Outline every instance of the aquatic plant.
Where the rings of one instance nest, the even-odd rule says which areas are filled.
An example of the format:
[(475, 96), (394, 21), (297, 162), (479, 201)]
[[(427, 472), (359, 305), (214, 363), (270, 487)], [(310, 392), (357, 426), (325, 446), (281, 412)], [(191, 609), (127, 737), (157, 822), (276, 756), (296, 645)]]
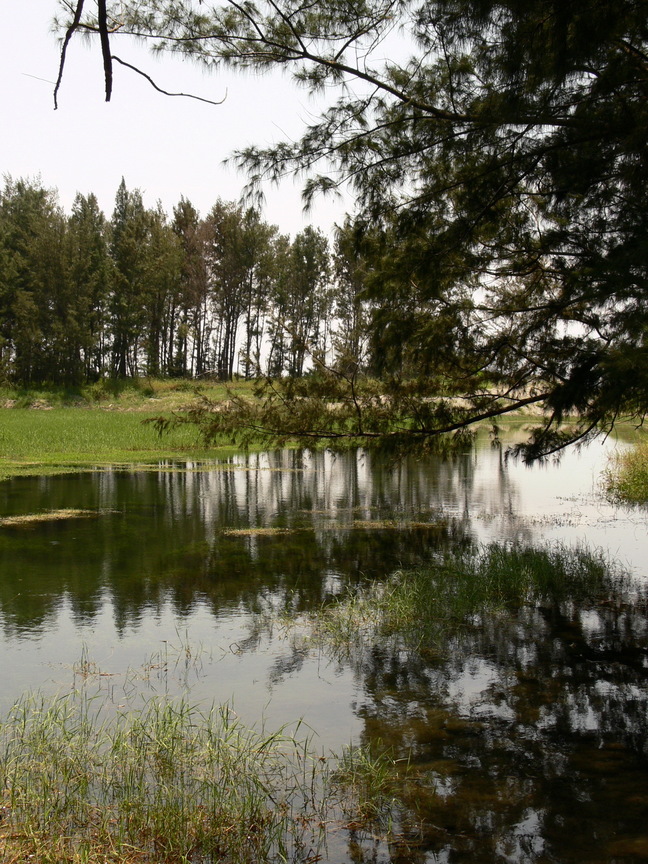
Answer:
[[(41, 693), (27, 695), (18, 701), (0, 724), (0, 860), (6, 863), (33, 860), (47, 864), (177, 864), (256, 864), (260, 862), (314, 862), (320, 859), (328, 828), (389, 827), (395, 802), (394, 790), (403, 769), (386, 753), (375, 755), (363, 746), (348, 747), (339, 758), (315, 752), (311, 732), (300, 722), (274, 730), (245, 727), (229, 704), (204, 708), (183, 698), (146, 697), (138, 710), (127, 704), (117, 706), (103, 693), (82, 686), (52, 700)], [(84, 682), (102, 674), (85, 648), (73, 675)]]
[(608, 597), (614, 585), (622, 579), (621, 571), (602, 555), (583, 548), (521, 546), (494, 543), (483, 547), (443, 553), (429, 563), (416, 569), (397, 571), (386, 580), (356, 589), (324, 607), (313, 621), (315, 634), (343, 650), (375, 636), (400, 638), (412, 647), (440, 650), (449, 636), (463, 628), (477, 626), (494, 613), (512, 611), (527, 603), (538, 602), (557, 603), (567, 600)]
[(648, 444), (641, 444), (625, 452), (615, 454), (603, 475), (603, 482), (608, 498), (617, 503), (644, 504), (648, 503)]
[(226, 705), (205, 711), (185, 700), (150, 699), (141, 709), (107, 716), (103, 704), (76, 692), (51, 701), (41, 696), (27, 696), (17, 703), (0, 727), (0, 783), (3, 790), (0, 855), (4, 862), (32, 859), (42, 862), (211, 862), (308, 861), (319, 841), (322, 780), (327, 764), (312, 754), (308, 738), (300, 738), (300, 729), (271, 731), (247, 729)]
[(331, 776), (332, 786), (342, 793), (341, 806), (343, 811), (355, 824), (367, 822), (389, 831), (392, 825), (394, 814), (398, 807), (398, 799), (403, 793), (403, 787), (410, 765), (405, 761), (395, 759), (392, 753), (384, 748), (381, 741), (374, 741), (372, 747), (352, 745), (344, 749)]

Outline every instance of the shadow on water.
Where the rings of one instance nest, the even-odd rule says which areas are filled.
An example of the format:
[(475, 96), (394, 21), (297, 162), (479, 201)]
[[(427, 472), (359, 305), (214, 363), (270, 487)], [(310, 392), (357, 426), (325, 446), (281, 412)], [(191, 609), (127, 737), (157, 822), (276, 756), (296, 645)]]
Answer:
[[(237, 650), (215, 665), (214, 676), (239, 681), (242, 702), (254, 676), (263, 677), (264, 701), (277, 694), (269, 712), (282, 723), (293, 718), (308, 694), (308, 722), (336, 749), (349, 743), (349, 732), (372, 749), (388, 751), (411, 767), (394, 794), (390, 837), (351, 825), (329, 847), (330, 862), (480, 862), (624, 864), (648, 859), (648, 617), (640, 564), (623, 588), (610, 583), (607, 596), (548, 598), (483, 615), (451, 633), (442, 651), (417, 651), (396, 640), (373, 640), (345, 657), (322, 658), (321, 650), (276, 635), (263, 610), (295, 616), (314, 610), (348, 589), (384, 579), (390, 572), (493, 537), (527, 543), (581, 538), (584, 524), (599, 543), (602, 530), (615, 551), (628, 530), (624, 517), (587, 492), (592, 483), (576, 466), (524, 475), (486, 447), (450, 458), (385, 466), (368, 455), (287, 452), (241, 457), (221, 466), (170, 466), (148, 473), (112, 472), (34, 479), (22, 478), (0, 484), (0, 505), (4, 516), (74, 508), (93, 511), (94, 517), (0, 527), (0, 612), (7, 667), (15, 656), (30, 676), (20, 686), (39, 686), (44, 676), (36, 652), (67, 616), (68, 653), (77, 650), (82, 636), (102, 633), (103, 644), (128, 643), (133, 651), (160, 632), (162, 618), (216, 640), (223, 629), (238, 626)], [(645, 544), (645, 520), (629, 528)], [(16, 686), (8, 672), (5, 692)]]

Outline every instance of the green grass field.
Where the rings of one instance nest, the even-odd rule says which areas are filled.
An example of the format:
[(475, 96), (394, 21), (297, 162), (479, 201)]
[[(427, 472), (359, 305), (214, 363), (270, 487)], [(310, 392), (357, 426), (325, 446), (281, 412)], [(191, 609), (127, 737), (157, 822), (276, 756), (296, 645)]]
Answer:
[[(194, 426), (179, 426), (160, 437), (152, 424), (144, 422), (159, 415), (168, 416), (202, 394), (216, 400), (227, 399), (228, 392), (225, 386), (213, 384), (199, 387), (189, 382), (145, 381), (116, 386), (104, 382), (74, 392), (57, 389), (22, 390), (0, 389), (0, 410), (0, 479), (21, 474), (43, 474), (85, 470), (102, 465), (154, 463), (162, 459), (218, 459), (230, 454), (235, 450), (225, 442), (206, 451)], [(236, 384), (238, 390), (250, 390), (250, 384)]]

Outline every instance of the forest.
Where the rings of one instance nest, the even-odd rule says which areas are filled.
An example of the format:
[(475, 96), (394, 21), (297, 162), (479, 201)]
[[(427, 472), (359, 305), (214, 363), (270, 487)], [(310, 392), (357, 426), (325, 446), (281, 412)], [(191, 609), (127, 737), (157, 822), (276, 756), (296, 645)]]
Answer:
[(342, 230), (331, 251), (326, 235), (309, 226), (292, 239), (264, 221), (256, 210), (219, 199), (204, 218), (184, 197), (168, 216), (159, 205), (151, 210), (144, 205), (141, 192), (120, 183), (110, 218), (100, 210), (95, 195), (77, 195), (69, 215), (57, 204), (57, 194), (36, 181), (7, 179), (0, 195), (0, 373), (4, 379), (23, 386), (44, 383), (75, 385), (107, 376), (119, 378), (143, 376), (212, 377), (221, 380), (283, 374), (302, 376), (309, 365), (309, 354), (357, 353), (362, 338), (363, 304), (352, 276)]

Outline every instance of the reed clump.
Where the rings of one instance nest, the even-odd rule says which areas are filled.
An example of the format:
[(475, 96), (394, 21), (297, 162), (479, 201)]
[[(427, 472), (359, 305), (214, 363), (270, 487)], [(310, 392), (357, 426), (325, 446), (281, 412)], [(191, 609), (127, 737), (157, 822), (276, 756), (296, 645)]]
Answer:
[(603, 476), (604, 487), (609, 499), (617, 503), (638, 504), (648, 504), (648, 444), (640, 444), (629, 450), (614, 456)]
[(173, 862), (250, 864), (260, 862), (313, 860), (320, 841), (326, 762), (311, 753), (308, 740), (282, 730), (270, 733), (245, 728), (226, 705), (205, 711), (184, 701), (150, 700), (140, 711), (108, 715), (91, 700), (76, 693), (50, 702), (42, 697), (26, 697), (16, 704), (0, 727), (0, 780), (2, 791), (0, 830), (0, 858), (4, 863), (33, 860), (43, 864), (78, 864), (96, 862), (119, 864)]
[(343, 814), (355, 823), (368, 824), (383, 831), (390, 832), (396, 815), (401, 806), (399, 802), (403, 796), (404, 788), (414, 777), (408, 761), (395, 759), (391, 752), (382, 748), (381, 741), (376, 741), (372, 748), (352, 745), (344, 749), (337, 762), (331, 778), (335, 787), (341, 795), (340, 804)]

